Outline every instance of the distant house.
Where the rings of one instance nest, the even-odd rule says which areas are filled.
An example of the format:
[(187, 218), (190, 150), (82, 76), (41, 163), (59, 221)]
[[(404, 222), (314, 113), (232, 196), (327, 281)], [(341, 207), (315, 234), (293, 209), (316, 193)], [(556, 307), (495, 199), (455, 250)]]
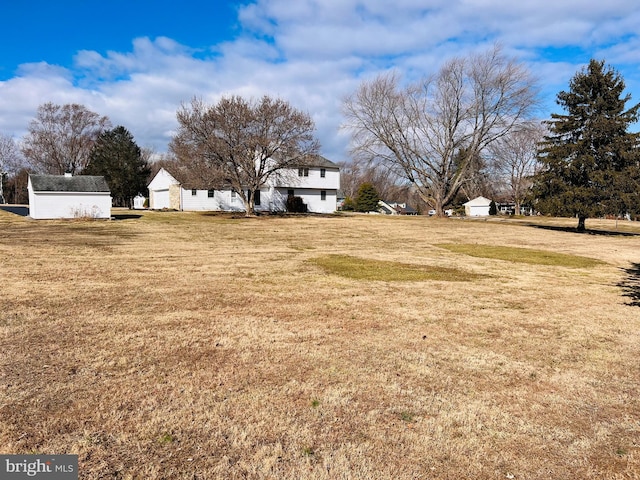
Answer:
[(112, 200), (109, 187), (103, 176), (74, 176), (70, 174), (60, 175), (29, 175), (28, 182), (29, 210), (29, 217), (36, 219), (64, 219), (88, 217), (88, 218), (107, 219), (111, 218), (111, 210)]
[(479, 196), (463, 204), (465, 208), (465, 215), (472, 217), (489, 216), (489, 212), (491, 203), (491, 200), (484, 197), (483, 196)]
[(391, 204), (399, 215), (417, 215), (418, 213), (416, 210), (406, 203), (402, 202), (404, 203), (391, 203)]
[[(297, 167), (283, 169), (270, 177), (267, 183), (255, 195), (255, 211), (286, 212), (287, 198), (291, 196), (300, 197), (306, 206), (308, 212), (319, 213), (334, 213), (337, 209), (337, 194), (340, 182), (338, 165), (318, 155), (309, 157), (305, 163)], [(170, 172), (165, 168), (161, 168), (148, 185), (149, 191), (149, 209), (169, 209), (187, 211), (244, 211), (244, 205), (238, 192), (227, 186), (220, 186), (212, 188), (188, 180), (188, 176), (178, 170)]]
[(378, 200), (378, 211), (383, 214), (388, 215), (396, 215), (398, 214), (396, 210), (388, 203), (382, 200)]
[(417, 215), (417, 211), (407, 204), (406, 203), (390, 202), (379, 200), (378, 206), (379, 206), (378, 211), (383, 214), (390, 215)]

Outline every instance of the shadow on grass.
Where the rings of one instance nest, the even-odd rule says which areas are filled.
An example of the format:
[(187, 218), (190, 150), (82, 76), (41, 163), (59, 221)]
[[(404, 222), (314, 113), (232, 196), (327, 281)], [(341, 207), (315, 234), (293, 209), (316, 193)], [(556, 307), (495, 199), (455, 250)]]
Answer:
[(112, 215), (112, 219), (115, 220), (125, 220), (138, 219), (142, 217), (142, 215), (140, 214), (115, 214), (117, 215)]
[(576, 227), (569, 227), (557, 226), (545, 225), (529, 224), (529, 226), (536, 228), (548, 230), (582, 234), (586, 235), (607, 236), (640, 236), (640, 233), (626, 232), (619, 231), (601, 230), (593, 230), (587, 229), (583, 232), (578, 231)]
[(617, 284), (623, 291), (622, 295), (630, 299), (627, 303), (627, 305), (640, 307), (640, 263), (633, 263), (631, 267), (623, 269), (626, 275), (625, 279)]

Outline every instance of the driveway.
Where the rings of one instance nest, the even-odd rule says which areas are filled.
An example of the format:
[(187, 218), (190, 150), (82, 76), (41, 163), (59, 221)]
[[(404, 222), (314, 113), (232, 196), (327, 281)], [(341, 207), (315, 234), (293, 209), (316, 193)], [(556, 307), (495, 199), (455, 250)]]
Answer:
[(0, 204), (0, 210), (2, 210), (22, 216), (28, 216), (29, 212), (29, 210), (28, 206), (22, 205), (16, 205)]

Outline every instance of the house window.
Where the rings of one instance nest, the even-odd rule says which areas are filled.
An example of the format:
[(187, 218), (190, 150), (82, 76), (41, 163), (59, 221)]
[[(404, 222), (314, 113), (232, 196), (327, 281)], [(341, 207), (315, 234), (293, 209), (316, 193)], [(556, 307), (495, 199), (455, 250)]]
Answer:
[(208, 198), (213, 198), (214, 196), (214, 191), (213, 189), (209, 189), (208, 192)]
[(321, 178), (325, 178), (326, 176), (326, 169), (322, 168), (320, 170), (320, 176)]
[(309, 175), (309, 170), (310, 169), (301, 167), (298, 171), (298, 176), (301, 177), (308, 177)]
[(197, 189), (192, 189), (191, 191), (191, 195), (194, 196), (198, 195), (197, 194)]
[(294, 191), (293, 189), (289, 189), (287, 192), (287, 195), (290, 196), (294, 196)]
[(326, 191), (322, 190), (321, 193), (321, 200), (324, 201), (326, 200)]
[(254, 190), (254, 205), (259, 206), (261, 205), (260, 192), (260, 190), (256, 190), (255, 192)]

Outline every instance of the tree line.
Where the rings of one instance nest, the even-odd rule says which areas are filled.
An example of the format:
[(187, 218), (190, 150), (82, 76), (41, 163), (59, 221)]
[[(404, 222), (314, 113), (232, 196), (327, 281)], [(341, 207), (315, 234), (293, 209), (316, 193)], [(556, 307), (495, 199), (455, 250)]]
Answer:
[(35, 118), (30, 122), (27, 133), (20, 144), (11, 137), (0, 135), (0, 168), (6, 175), (3, 191), (4, 201), (13, 200), (7, 203), (27, 203), (27, 178), (29, 173), (60, 175), (65, 173), (104, 176), (110, 187), (114, 206), (131, 206), (135, 196), (146, 191), (147, 182), (150, 171), (150, 152), (141, 150), (130, 133), (123, 125), (113, 128), (109, 119), (89, 110), (85, 106), (77, 104), (57, 105), (49, 102), (39, 106)]
[[(355, 199), (362, 185), (373, 186), (381, 198), (391, 200), (402, 197), (435, 209), (437, 215), (444, 215), (444, 210), (478, 195), (495, 197), (500, 193), (515, 204), (517, 214), (524, 203), (543, 214), (578, 217), (578, 229), (584, 229), (586, 218), (605, 215), (640, 214), (640, 175), (638, 136), (629, 129), (637, 121), (639, 104), (626, 108), (631, 98), (619, 73), (603, 61), (592, 60), (571, 79), (568, 91), (559, 92), (556, 101), (565, 113), (554, 113), (549, 120), (538, 121), (539, 89), (535, 78), (522, 63), (504, 54), (498, 45), (487, 51), (450, 59), (435, 73), (414, 82), (403, 82), (397, 73), (385, 73), (362, 82), (354, 92), (343, 100), (344, 127), (352, 134), (350, 160), (342, 164), (341, 184), (348, 198)], [(169, 145), (165, 163), (202, 188), (231, 188), (239, 194), (248, 213), (253, 213), (256, 192), (272, 177), (291, 167), (302, 165), (320, 149), (312, 117), (282, 100), (265, 96), (257, 100), (227, 95), (211, 106), (196, 97), (176, 110), (177, 130)], [(59, 174), (66, 172), (106, 175), (118, 202), (124, 205), (145, 188), (152, 165), (124, 127), (111, 128), (110, 120), (79, 105), (60, 106), (48, 103), (40, 107), (20, 146), (7, 136), (0, 136), (0, 169), (13, 172), (22, 158), (31, 171)]]
[[(280, 175), (286, 169), (312, 162), (319, 149), (319, 143), (315, 135), (315, 125), (310, 115), (293, 107), (286, 101), (265, 96), (258, 100), (247, 100), (239, 96), (223, 97), (216, 105), (208, 105), (195, 97), (189, 104), (183, 104), (177, 112), (178, 130), (169, 145), (169, 157), (152, 165), (149, 154), (138, 147), (129, 131), (123, 125), (112, 128), (109, 119), (76, 104), (58, 105), (47, 103), (39, 107), (35, 118), (29, 125), (28, 131), (19, 148), (17, 141), (5, 136), (1, 137), (0, 150), (0, 167), (11, 174), (6, 190), (16, 192), (12, 199), (17, 203), (26, 203), (26, 178), (29, 172), (59, 175), (66, 173), (89, 175), (103, 175), (108, 183), (116, 206), (131, 206), (133, 198), (138, 194), (146, 192), (150, 174), (161, 166), (168, 166), (189, 184), (200, 189), (232, 188), (243, 201), (248, 216), (254, 213), (257, 192), (273, 176)], [(22, 182), (20, 190), (22, 197), (18, 195), (18, 182)]]
[(624, 93), (625, 83), (620, 74), (602, 61), (592, 60), (571, 79), (568, 91), (559, 92), (555, 101), (566, 113), (551, 115), (551, 119), (540, 122), (535, 117), (539, 103), (536, 81), (523, 65), (503, 54), (498, 46), (487, 52), (453, 59), (443, 65), (440, 71), (417, 82), (404, 85), (396, 74), (385, 73), (365, 82), (344, 101), (344, 115), (353, 140), (352, 154), (356, 162), (369, 166), (367, 173), (385, 171), (391, 178), (400, 179), (441, 217), (446, 207), (480, 194), (487, 196), (501, 188), (515, 204), (517, 213), (524, 201), (542, 214), (574, 217), (578, 219), (577, 230), (584, 231), (586, 218), (606, 215), (636, 217), (640, 214), (640, 163), (639, 134), (629, 130), (638, 119), (639, 103), (627, 108), (631, 95)]

